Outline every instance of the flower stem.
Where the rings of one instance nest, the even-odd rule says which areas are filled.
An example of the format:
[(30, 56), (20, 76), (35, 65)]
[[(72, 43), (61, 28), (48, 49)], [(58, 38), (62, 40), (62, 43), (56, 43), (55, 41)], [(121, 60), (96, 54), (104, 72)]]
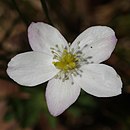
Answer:
[(15, 0), (12, 0), (13, 5), (15, 9), (18, 13), (21, 18), (27, 27), (29, 24), (29, 20), (27, 20), (27, 19), (20, 10)]
[(42, 7), (47, 19), (49, 23), (49, 24), (53, 25), (49, 15), (47, 6), (46, 1), (47, 0), (40, 0), (41, 2)]

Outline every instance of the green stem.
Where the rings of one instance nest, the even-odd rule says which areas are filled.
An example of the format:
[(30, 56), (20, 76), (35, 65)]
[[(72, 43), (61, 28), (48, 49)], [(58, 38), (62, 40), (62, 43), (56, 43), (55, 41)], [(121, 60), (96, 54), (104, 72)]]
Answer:
[(47, 19), (49, 23), (49, 24), (53, 25), (48, 12), (47, 3), (46, 5), (46, 0), (40, 0), (42, 5), (43, 10), (45, 13)]
[(18, 6), (17, 5), (16, 1), (14, 0), (12, 0), (13, 5), (16, 10), (21, 18), (22, 18), (23, 21), (26, 25), (27, 27), (29, 25), (29, 21), (27, 19), (20, 10)]

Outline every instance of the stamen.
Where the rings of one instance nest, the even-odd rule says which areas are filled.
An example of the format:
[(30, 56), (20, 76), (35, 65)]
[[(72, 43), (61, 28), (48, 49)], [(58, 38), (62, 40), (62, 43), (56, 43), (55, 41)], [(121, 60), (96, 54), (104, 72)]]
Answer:
[(92, 60), (91, 62), (88, 60), (92, 59), (92, 56), (88, 56), (86, 57), (84, 53), (81, 51), (85, 48), (89, 46), (88, 45), (84, 45), (82, 49), (81, 49), (79, 45), (81, 43), (79, 42), (78, 42), (76, 47), (75, 48), (71, 48), (70, 45), (71, 45), (69, 42), (69, 45), (64, 47), (63, 46), (63, 45), (60, 46), (56, 44), (55, 47), (51, 48), (50, 48), (53, 55), (54, 55), (53, 57), (54, 61), (55, 59), (57, 60), (52, 62), (52, 63), (56, 68), (60, 70), (60, 72), (54, 77), (60, 79), (63, 81), (63, 82), (67, 80), (71, 80), (71, 84), (73, 85), (74, 84), (73, 77), (74, 75), (74, 77), (78, 75), (81, 77), (83, 72), (80, 68), (82, 65), (92, 63)]

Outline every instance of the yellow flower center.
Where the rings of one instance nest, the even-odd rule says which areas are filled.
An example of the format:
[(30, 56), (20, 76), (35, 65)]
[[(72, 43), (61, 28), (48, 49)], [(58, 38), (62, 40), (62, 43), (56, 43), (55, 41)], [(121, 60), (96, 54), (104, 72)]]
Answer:
[(59, 60), (60, 61), (53, 62), (53, 63), (57, 69), (59, 69), (65, 72), (69, 72), (67, 71), (72, 70), (76, 68), (77, 66), (77, 64), (78, 60), (74, 54), (72, 54), (65, 49), (64, 50)]

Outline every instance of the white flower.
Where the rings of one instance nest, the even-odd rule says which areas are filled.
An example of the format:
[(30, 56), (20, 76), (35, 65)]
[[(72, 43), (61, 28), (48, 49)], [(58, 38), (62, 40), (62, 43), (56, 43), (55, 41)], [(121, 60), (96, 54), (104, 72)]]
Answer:
[(47, 103), (50, 113), (54, 116), (58, 116), (63, 112), (71, 105), (76, 101), (80, 93), (81, 88), (88, 93), (95, 96), (100, 97), (108, 97), (115, 96), (121, 94), (122, 82), (119, 76), (113, 68), (109, 66), (102, 64), (98, 64), (108, 59), (113, 51), (115, 47), (117, 40), (114, 32), (111, 28), (104, 26), (96, 26), (88, 28), (77, 37), (72, 44), (68, 44), (67, 42), (57, 29), (47, 24), (38, 22), (39, 23), (33, 23), (29, 26), (28, 31), (29, 42), (31, 47), (33, 51), (28, 52), (16, 55), (14, 58), (12, 58), (8, 65), (7, 72), (10, 77), (19, 84), (27, 86), (34, 86), (45, 82), (49, 80), (46, 90), (46, 97)]

